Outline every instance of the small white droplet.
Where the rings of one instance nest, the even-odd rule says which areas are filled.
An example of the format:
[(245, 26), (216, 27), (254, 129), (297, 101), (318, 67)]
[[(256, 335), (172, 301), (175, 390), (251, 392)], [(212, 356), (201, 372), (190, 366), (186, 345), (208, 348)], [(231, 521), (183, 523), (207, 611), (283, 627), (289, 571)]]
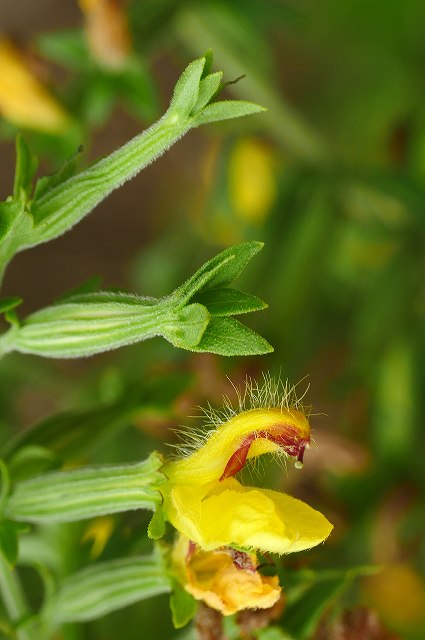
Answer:
[(303, 462), (302, 462), (298, 460), (294, 463), (295, 468), (298, 469), (302, 469), (303, 467)]

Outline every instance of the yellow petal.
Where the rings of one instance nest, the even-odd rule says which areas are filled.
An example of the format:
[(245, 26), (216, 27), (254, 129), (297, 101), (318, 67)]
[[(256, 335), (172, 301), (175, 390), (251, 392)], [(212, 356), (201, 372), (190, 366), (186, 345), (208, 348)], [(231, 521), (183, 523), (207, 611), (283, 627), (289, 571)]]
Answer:
[[(179, 484), (205, 484), (220, 479), (230, 458), (237, 452), (244, 438), (252, 434), (271, 433), (288, 433), (297, 456), (297, 446), (303, 449), (310, 438), (310, 427), (306, 416), (295, 409), (271, 408), (243, 411), (221, 425), (213, 432), (202, 446), (189, 457), (167, 464), (164, 470), (172, 483)], [(269, 439), (258, 437), (253, 441), (248, 454), (248, 458), (284, 448)], [(288, 451), (289, 455), (295, 454)]]
[(313, 509), (303, 502), (286, 494), (270, 490), (245, 487), (231, 477), (219, 483), (214, 483), (200, 487), (177, 486), (171, 487), (169, 495), (166, 499), (166, 508), (170, 521), (179, 531), (206, 551), (229, 545), (252, 548), (282, 554), (308, 549), (324, 541), (329, 535), (333, 527), (321, 513)]
[(53, 98), (42, 84), (32, 73), (24, 57), (16, 47), (6, 40), (0, 40), (0, 113), (8, 120), (18, 126), (53, 133), (58, 133), (65, 127), (69, 126), (69, 118), (57, 101)]

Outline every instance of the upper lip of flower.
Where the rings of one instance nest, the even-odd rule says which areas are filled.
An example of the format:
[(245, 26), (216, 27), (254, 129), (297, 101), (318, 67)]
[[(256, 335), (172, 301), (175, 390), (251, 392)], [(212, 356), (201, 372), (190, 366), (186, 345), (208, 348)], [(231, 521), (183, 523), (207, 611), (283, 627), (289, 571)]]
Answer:
[(247, 459), (271, 452), (282, 452), (292, 457), (296, 457), (298, 462), (302, 463), (304, 451), (310, 440), (310, 429), (308, 421), (303, 413), (295, 409), (268, 408), (266, 409), (253, 409), (241, 412), (216, 429), (199, 449), (189, 456), (167, 465), (167, 472), (176, 484), (208, 483), (230, 477), (242, 469)]

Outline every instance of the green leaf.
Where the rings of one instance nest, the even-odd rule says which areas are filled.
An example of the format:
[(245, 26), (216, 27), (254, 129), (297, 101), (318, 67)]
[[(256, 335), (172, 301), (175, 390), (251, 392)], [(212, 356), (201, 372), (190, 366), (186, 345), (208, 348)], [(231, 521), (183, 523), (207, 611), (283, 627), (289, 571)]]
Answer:
[(37, 47), (44, 56), (53, 60), (55, 64), (61, 64), (65, 67), (71, 69), (86, 71), (90, 61), (89, 55), (86, 44), (86, 40), (82, 29), (74, 29), (76, 30), (56, 31), (41, 34), (37, 36)]
[(175, 628), (180, 628), (186, 625), (196, 614), (198, 607), (198, 602), (186, 591), (182, 587), (176, 580), (172, 581), (173, 589), (170, 599), (170, 607), (172, 614), (172, 620)]
[(211, 48), (205, 52), (204, 56), (205, 62), (203, 70), (201, 77), (201, 80), (208, 76), (211, 72), (211, 71), (213, 64), (213, 52)]
[(0, 520), (0, 549), (11, 568), (16, 565), (18, 553), (18, 537), (19, 525), (9, 520)]
[(206, 60), (202, 57), (189, 64), (180, 77), (175, 87), (169, 110), (173, 113), (180, 113), (187, 116), (191, 113), (196, 104), (198, 98), (200, 81)]
[(194, 109), (195, 113), (196, 112), (202, 109), (212, 100), (219, 90), (223, 74), (222, 72), (217, 72), (207, 76), (200, 82), (198, 99)]
[(23, 212), (24, 207), (23, 203), (14, 199), (9, 200), (4, 202), (0, 202), (0, 242), (8, 235), (13, 226), (15, 221)]
[(227, 318), (213, 317), (210, 321), (206, 330), (203, 335), (199, 344), (191, 349), (197, 352), (210, 352), (220, 355), (231, 356), (254, 355), (264, 354), (272, 352), (273, 348), (266, 340), (256, 333), (233, 318)]
[(70, 471), (62, 471), (49, 473), (17, 483), (15, 488), (5, 505), (4, 512), (10, 519), (27, 522), (67, 522), (87, 519), (96, 516), (136, 509), (155, 509), (161, 502), (161, 496), (157, 488), (164, 482), (164, 477), (159, 471), (162, 465), (162, 459), (154, 452), (148, 459), (140, 463), (94, 467), (87, 467)]
[(166, 528), (164, 513), (162, 506), (161, 505), (156, 508), (148, 526), (148, 534), (149, 538), (154, 540), (158, 540), (164, 536)]
[(171, 585), (160, 557), (155, 555), (125, 558), (100, 563), (82, 570), (65, 579), (61, 584), (58, 592), (47, 606), (47, 619), (51, 616), (55, 624), (90, 621), (141, 600), (170, 591)]
[(206, 307), (212, 316), (225, 316), (236, 315), (265, 309), (268, 305), (255, 295), (237, 291), (230, 288), (222, 288), (220, 289), (214, 289), (205, 291), (195, 296), (194, 301), (198, 302)]
[(18, 306), (22, 304), (23, 300), (22, 298), (16, 296), (12, 296), (10, 297), (6, 297), (0, 298), (0, 313), (4, 313), (10, 311), (14, 309)]
[(251, 242), (244, 242), (226, 249), (200, 267), (190, 279), (177, 289), (176, 293), (185, 301), (190, 300), (194, 295), (206, 290), (213, 289), (220, 287), (225, 287), (238, 277), (252, 257), (258, 253), (264, 246), (261, 242), (253, 241)]
[(13, 195), (16, 200), (26, 203), (31, 197), (33, 179), (38, 165), (38, 160), (32, 155), (24, 138), (18, 133), (16, 140), (16, 163)]
[(210, 123), (249, 115), (266, 111), (264, 107), (251, 102), (235, 100), (236, 101), (230, 100), (226, 101), (220, 101), (208, 105), (193, 116), (194, 126), (198, 126)]
[(41, 177), (37, 182), (35, 187), (34, 198), (36, 200), (46, 195), (50, 191), (70, 178), (76, 173), (79, 156), (82, 152), (82, 147), (80, 147), (74, 155), (66, 161), (59, 170), (50, 175)]

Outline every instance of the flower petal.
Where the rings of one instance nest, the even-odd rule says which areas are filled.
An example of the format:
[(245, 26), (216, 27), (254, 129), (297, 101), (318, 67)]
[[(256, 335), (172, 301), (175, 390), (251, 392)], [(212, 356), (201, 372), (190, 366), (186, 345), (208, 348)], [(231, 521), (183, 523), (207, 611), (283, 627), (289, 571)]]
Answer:
[(239, 451), (245, 444), (247, 435), (252, 437), (252, 443), (247, 454), (246, 459), (269, 452), (281, 450), (292, 456), (297, 456), (310, 440), (310, 427), (306, 416), (294, 408), (289, 410), (280, 408), (253, 409), (241, 412), (219, 426), (211, 434), (202, 446), (188, 457), (168, 464), (164, 470), (172, 483), (177, 484), (205, 484), (221, 478), (231, 457)]
[[(198, 549), (190, 556), (189, 551), (189, 541), (180, 535), (174, 546), (172, 554), (172, 566), (182, 586), (197, 600), (202, 600), (211, 607), (221, 612), (225, 615), (230, 615), (238, 611), (248, 608), (268, 608), (274, 605), (280, 597), (281, 593), (278, 577), (265, 577), (255, 570), (246, 570), (236, 567), (230, 554), (224, 549), (206, 552)], [(256, 566), (256, 555), (248, 555), (252, 564)]]
[(222, 546), (233, 545), (282, 554), (308, 549), (324, 541), (329, 535), (333, 527), (321, 513), (313, 509), (303, 502), (286, 494), (274, 491), (243, 486), (233, 478), (229, 478), (218, 484), (212, 483), (200, 487), (174, 486), (170, 491), (169, 519), (178, 530), (205, 550), (212, 550)]

